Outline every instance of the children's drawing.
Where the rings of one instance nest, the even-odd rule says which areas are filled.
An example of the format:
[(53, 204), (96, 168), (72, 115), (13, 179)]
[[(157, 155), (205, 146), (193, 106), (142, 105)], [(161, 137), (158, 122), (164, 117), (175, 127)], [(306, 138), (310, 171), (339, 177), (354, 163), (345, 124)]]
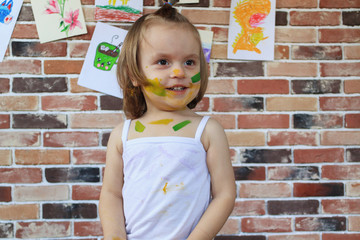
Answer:
[(122, 91), (118, 84), (116, 74), (117, 62), (123, 42), (128, 31), (101, 22), (97, 22), (88, 50), (80, 75), (78, 80), (78, 84), (85, 87), (117, 97), (122, 98)]
[(228, 49), (228, 58), (237, 59), (260, 60), (273, 60), (274, 56), (274, 41), (275, 19), (275, 0), (232, 0), (230, 22)]
[(212, 43), (213, 36), (213, 32), (211, 31), (202, 30), (198, 30), (200, 35), (202, 45), (205, 56), (206, 59), (209, 64), (210, 59)]
[(17, 19), (23, 2), (23, 0), (3, 0), (0, 5), (0, 63), (3, 59), (6, 51)]
[(87, 33), (86, 26), (80, 0), (31, 0), (33, 10), (37, 28), (41, 43), (83, 34)]
[(1, 3), (0, 8), (0, 23), (2, 23), (9, 24), (12, 20), (13, 17), (12, 17), (11, 13), (13, 5), (13, 1), (11, 0), (9, 0), (7, 3), (7, 0), (5, 0)]
[(95, 13), (95, 20), (110, 21), (114, 21), (133, 22), (142, 16), (143, 8), (143, 0), (95, 0), (95, 6), (96, 4)]
[[(120, 47), (122, 46), (123, 42), (122, 42), (117, 46), (111, 44), (106, 42), (103, 42), (98, 45), (94, 61), (94, 66), (98, 69), (106, 71), (110, 71), (114, 65), (116, 63), (120, 53)], [(117, 38), (120, 36), (116, 35), (112, 38)]]

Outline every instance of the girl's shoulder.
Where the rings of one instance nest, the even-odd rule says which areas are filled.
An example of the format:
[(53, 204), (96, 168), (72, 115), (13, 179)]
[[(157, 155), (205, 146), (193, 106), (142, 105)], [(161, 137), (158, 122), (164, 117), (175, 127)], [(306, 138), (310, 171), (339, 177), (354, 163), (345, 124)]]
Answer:
[(213, 118), (209, 118), (209, 119), (205, 127), (202, 135), (201, 140), (204, 146), (205, 150), (207, 150), (211, 143), (212, 142), (220, 136), (224, 136), (225, 134), (224, 128), (223, 127), (217, 120)]
[(122, 137), (123, 129), (125, 122), (125, 121), (122, 122), (118, 124), (118, 125), (114, 127), (110, 134), (110, 136), (108, 142), (108, 148), (109, 146), (116, 147), (120, 153), (121, 151), (122, 153)]

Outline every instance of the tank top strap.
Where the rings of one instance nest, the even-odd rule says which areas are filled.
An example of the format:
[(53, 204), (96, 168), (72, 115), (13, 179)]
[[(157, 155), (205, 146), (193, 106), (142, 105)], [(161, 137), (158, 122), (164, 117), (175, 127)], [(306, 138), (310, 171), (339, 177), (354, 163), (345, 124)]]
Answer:
[(200, 141), (202, 134), (208, 120), (209, 120), (210, 116), (204, 116), (200, 122), (197, 129), (195, 136), (195, 139), (199, 141)]
[(124, 146), (127, 140), (128, 136), (129, 129), (130, 127), (131, 119), (126, 119), (128, 120), (125, 120), (122, 131), (122, 140), (123, 146)]

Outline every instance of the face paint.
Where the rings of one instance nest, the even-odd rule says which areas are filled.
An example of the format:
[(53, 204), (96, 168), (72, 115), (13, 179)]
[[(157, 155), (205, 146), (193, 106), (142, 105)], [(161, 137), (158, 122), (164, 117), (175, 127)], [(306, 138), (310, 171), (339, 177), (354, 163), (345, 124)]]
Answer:
[(162, 119), (160, 120), (149, 122), (149, 124), (161, 124), (166, 125), (173, 121), (173, 119)]
[(136, 121), (135, 126), (135, 131), (139, 132), (143, 132), (145, 130), (145, 126), (139, 121)]
[(156, 78), (152, 80), (150, 79), (148, 79), (148, 83), (149, 81), (150, 85), (144, 87), (145, 89), (146, 90), (151, 92), (158, 96), (166, 96), (166, 90), (162, 87), (158, 78)]
[(199, 71), (197, 74), (192, 77), (191, 76), (192, 83), (196, 83), (200, 81), (201, 80), (201, 76)]
[(179, 76), (178, 75), (180, 71), (179, 69), (174, 69), (173, 72), (175, 76)]
[(190, 120), (186, 120), (184, 121), (179, 123), (174, 126), (173, 125), (173, 130), (176, 131), (180, 130), (182, 128), (191, 123), (191, 122)]

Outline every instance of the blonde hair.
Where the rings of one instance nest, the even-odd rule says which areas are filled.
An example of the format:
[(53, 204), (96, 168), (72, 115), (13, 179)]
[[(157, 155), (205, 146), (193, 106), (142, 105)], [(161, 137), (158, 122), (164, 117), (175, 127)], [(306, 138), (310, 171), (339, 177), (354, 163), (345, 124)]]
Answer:
[[(194, 25), (185, 17), (169, 4), (166, 4), (155, 12), (141, 17), (134, 23), (127, 34), (122, 47), (118, 62), (117, 73), (118, 82), (123, 91), (123, 100), (124, 112), (127, 118), (132, 119), (141, 117), (147, 110), (145, 99), (140, 87), (148, 84), (147, 80), (138, 65), (139, 44), (143, 38), (144, 31), (151, 25), (157, 22), (170, 23), (175, 23), (191, 30), (199, 44), (200, 48), (200, 67), (201, 83), (199, 93), (187, 106), (191, 109), (193, 108), (200, 102), (204, 95), (207, 87), (208, 79), (208, 67), (201, 44), (200, 36)], [(136, 82), (136, 86), (132, 85)]]

